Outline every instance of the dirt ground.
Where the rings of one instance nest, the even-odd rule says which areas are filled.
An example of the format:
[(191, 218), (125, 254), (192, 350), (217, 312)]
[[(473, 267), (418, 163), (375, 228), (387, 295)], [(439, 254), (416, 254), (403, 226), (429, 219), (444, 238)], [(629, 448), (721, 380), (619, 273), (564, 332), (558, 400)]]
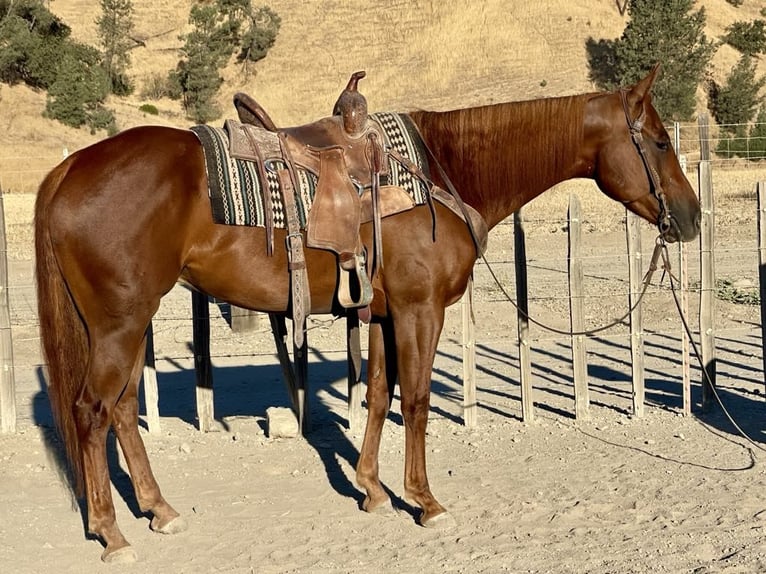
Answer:
[[(699, 369), (692, 360), (693, 417), (681, 416), (680, 322), (669, 292), (654, 281), (643, 307), (645, 326), (646, 414), (633, 417), (629, 334), (623, 326), (588, 339), (590, 420), (574, 420), (570, 340), (532, 326), (535, 422), (522, 422), (515, 310), (491, 283), (483, 263), (476, 268), (478, 427), (470, 430), (462, 424), (461, 314), (459, 305), (449, 308), (435, 366), (427, 443), (430, 484), (436, 496), (449, 509), (457, 524), (441, 531), (417, 525), (417, 512), (402, 500), (404, 433), (397, 399), (384, 428), (380, 473), (399, 513), (386, 519), (359, 510), (363, 495), (353, 478), (363, 432), (346, 428), (344, 322), (315, 316), (309, 336), (312, 428), (306, 439), (272, 439), (266, 433), (265, 414), (267, 407), (288, 405), (266, 321), (250, 333), (232, 333), (225, 319), (226, 306), (211, 306), (217, 431), (203, 434), (196, 429), (189, 293), (179, 287), (166, 298), (154, 324), (160, 396), (161, 433), (141, 432), (163, 493), (189, 523), (188, 531), (174, 536), (155, 535), (137, 507), (125, 466), (113, 441), (109, 445), (118, 522), (140, 557), (134, 565), (107, 566), (100, 563), (101, 544), (86, 537), (81, 510), (61, 480), (60, 452), (41, 375), (34, 297), (30, 231), (32, 195), (5, 195), (18, 410), (18, 433), (0, 435), (0, 565), (16, 574), (104, 572), (346, 573), (385, 572), (642, 573), (646, 572), (757, 573), (766, 571), (766, 409), (758, 307), (720, 297), (716, 309), (718, 382), (721, 401), (753, 443), (744, 440), (718, 407), (708, 414), (700, 413)], [(599, 216), (591, 216), (585, 237), (586, 321), (594, 327), (624, 313), (626, 293), (625, 235), (619, 214)], [(560, 328), (567, 328), (566, 235), (549, 215), (566, 211), (531, 206), (528, 228), (529, 281), (535, 316)], [(716, 262), (719, 277), (732, 279), (739, 294), (757, 290), (757, 244), (754, 227), (737, 219), (756, 212), (753, 195), (733, 193), (717, 217), (722, 226)], [(513, 294), (512, 238), (509, 225), (493, 231), (490, 258)], [(644, 248), (651, 251), (653, 231), (644, 225)], [(697, 326), (696, 298), (691, 294), (691, 323)], [(691, 281), (699, 261), (690, 249)]]

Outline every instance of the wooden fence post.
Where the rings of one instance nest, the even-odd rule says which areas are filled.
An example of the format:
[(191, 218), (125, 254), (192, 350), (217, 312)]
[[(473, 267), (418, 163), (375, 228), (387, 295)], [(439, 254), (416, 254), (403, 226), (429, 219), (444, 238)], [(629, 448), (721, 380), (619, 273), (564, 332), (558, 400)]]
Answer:
[(764, 382), (766, 386), (766, 181), (761, 181), (756, 184), (757, 202), (757, 220), (759, 252), (759, 284), (760, 304), (761, 326), (762, 348), (762, 359)]
[(360, 324), (358, 313), (354, 310), (350, 310), (346, 316), (347, 352), (347, 362), (348, 372), (347, 376), (348, 386), (348, 422), (349, 430), (354, 431), (361, 429), (363, 419), (362, 401), (363, 389), (361, 380), (362, 360), (360, 336)]
[(702, 397), (702, 409), (704, 413), (712, 407), (716, 373), (715, 340), (714, 329), (715, 305), (715, 275), (713, 249), (714, 241), (714, 210), (709, 141), (709, 120), (707, 114), (701, 114), (698, 119), (701, 157), (698, 169), (700, 200), (702, 211), (700, 240), (701, 238), (700, 261), (701, 282), (700, 303), (700, 326), (701, 352), (703, 364)]
[(0, 431), (4, 433), (16, 433), (16, 413), (15, 378), (8, 287), (7, 243), (2, 190), (0, 190), (0, 252), (0, 287), (2, 291), (0, 298), (0, 360), (2, 364), (0, 368)]
[(160, 433), (160, 425), (158, 403), (158, 387), (155, 362), (155, 355), (153, 335), (153, 324), (150, 322), (146, 335), (145, 363), (143, 371), (143, 383), (147, 425), (149, 433)]
[(196, 397), (199, 431), (206, 432), (212, 430), (214, 416), (212, 367), (210, 353), (210, 333), (209, 300), (207, 294), (192, 290), (193, 340), (196, 387)]
[(474, 429), (477, 425), (477, 413), (478, 409), (477, 398), (475, 349), (475, 325), (472, 302), (473, 298), (473, 279), (471, 278), (461, 301), (463, 336), (462, 360), (463, 364), (463, 422), (466, 427)]
[(532, 395), (531, 364), (529, 335), (527, 274), (525, 240), (522, 210), (518, 210), (514, 215), (514, 242), (515, 262), (518, 329), (518, 337), (522, 410), (522, 421), (531, 423), (534, 419), (534, 403)]
[[(585, 327), (584, 314), (584, 277), (581, 251), (582, 237), (581, 204), (575, 193), (570, 193), (568, 218), (569, 222), (568, 243), (569, 251), (568, 255), (569, 267), (570, 326), (573, 333), (582, 333)], [(574, 397), (575, 405), (575, 415), (577, 420), (586, 420), (590, 419), (589, 406), (589, 393), (587, 376), (586, 343), (586, 336), (582, 334), (572, 334), (571, 343), (573, 366)]]
[(231, 323), (231, 330), (236, 333), (242, 333), (255, 331), (260, 328), (260, 314), (255, 311), (239, 307), (234, 305), (230, 305)]
[[(686, 416), (691, 415), (691, 377), (690, 354), (690, 343), (689, 336), (683, 323), (681, 327), (681, 345), (682, 355), (681, 359), (682, 369), (682, 413)], [(689, 304), (688, 297), (689, 289), (687, 247), (685, 242), (678, 242), (679, 256), (679, 283), (681, 311), (684, 317), (688, 317)], [(676, 121), (674, 125), (674, 148), (683, 172), (686, 174), (687, 165), (686, 156), (682, 154), (680, 144), (681, 134), (680, 123)]]
[[(686, 416), (691, 416), (691, 375), (690, 352), (690, 341), (689, 336), (684, 325), (681, 325), (682, 379), (682, 413)], [(687, 249), (686, 243), (679, 241), (679, 279), (680, 301), (681, 310), (684, 317), (689, 317), (689, 281)]]
[(627, 211), (627, 224), (626, 229), (629, 266), (629, 291), (628, 302), (630, 310), (630, 338), (632, 373), (632, 384), (633, 414), (641, 418), (644, 414), (645, 387), (644, 382), (644, 337), (641, 304), (638, 300), (642, 289), (642, 271), (643, 265), (641, 247), (640, 222), (639, 217)]

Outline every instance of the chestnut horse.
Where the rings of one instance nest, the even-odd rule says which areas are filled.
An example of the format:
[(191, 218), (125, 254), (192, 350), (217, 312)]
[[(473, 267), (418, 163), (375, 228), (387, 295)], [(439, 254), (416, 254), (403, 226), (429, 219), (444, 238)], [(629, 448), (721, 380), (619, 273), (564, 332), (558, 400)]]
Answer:
[[(104, 542), (104, 561), (131, 561), (137, 557), (116, 523), (106, 452), (106, 434), (112, 426), (125, 456), (140, 509), (152, 515), (151, 528), (164, 534), (184, 530), (185, 522), (160, 493), (138, 430), (138, 392), (148, 327), (162, 297), (179, 281), (238, 306), (265, 312), (287, 313), (290, 295), (286, 253), (281, 249), (265, 254), (266, 232), (261, 228), (218, 225), (212, 221), (203, 151), (192, 131), (148, 125), (126, 131), (72, 154), (49, 173), (40, 187), (35, 210), (35, 237), (39, 312), (52, 409), (66, 448), (78, 494), (86, 497), (88, 530)], [(492, 227), (551, 186), (570, 177), (593, 178), (605, 194), (659, 227), (666, 241), (690, 240), (698, 234), (700, 211), (696, 196), (683, 174), (649, 94), (657, 69), (634, 86), (621, 91), (488, 106), (442, 113), (420, 112), (410, 114), (434, 156), (432, 174), (442, 167), (462, 196)], [(382, 233), (385, 268), (379, 271), (371, 312), (367, 429), (357, 469), (357, 481), (366, 491), (365, 510), (386, 511), (391, 504), (378, 478), (378, 457), (381, 429), (389, 404), (388, 384), (398, 378), (406, 436), (404, 489), (406, 498), (422, 509), (422, 525), (444, 524), (447, 512), (431, 493), (426, 472), (425, 441), (432, 367), (446, 307), (459, 300), (465, 289), (478, 253), (465, 222), (437, 202), (433, 208), (417, 207), (383, 220)], [(312, 313), (337, 313), (337, 267), (332, 252), (306, 249)], [(365, 223), (362, 237), (369, 247), (373, 230)], [(285, 230), (276, 229), (274, 245), (281, 245)], [(450, 187), (442, 177), (435, 182)]]

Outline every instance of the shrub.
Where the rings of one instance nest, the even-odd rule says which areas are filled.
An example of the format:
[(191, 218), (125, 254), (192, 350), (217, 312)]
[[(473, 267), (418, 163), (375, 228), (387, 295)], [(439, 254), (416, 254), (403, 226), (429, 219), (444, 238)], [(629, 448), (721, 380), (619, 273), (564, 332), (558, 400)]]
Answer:
[(160, 73), (153, 73), (145, 79), (143, 88), (140, 94), (142, 98), (156, 100), (166, 97), (170, 97), (173, 92), (173, 88), (170, 84), (167, 76)]
[(139, 108), (140, 111), (146, 114), (153, 115), (158, 115), (159, 113), (157, 107), (151, 104), (142, 104)]

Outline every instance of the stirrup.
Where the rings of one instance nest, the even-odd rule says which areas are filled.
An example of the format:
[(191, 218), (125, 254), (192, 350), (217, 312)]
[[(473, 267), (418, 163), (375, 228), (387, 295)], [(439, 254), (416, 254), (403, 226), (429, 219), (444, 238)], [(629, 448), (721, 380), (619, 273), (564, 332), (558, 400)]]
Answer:
[[(347, 308), (354, 308), (363, 307), (369, 305), (373, 298), (373, 291), (371, 283), (367, 275), (364, 252), (358, 254), (354, 254), (354, 265), (353, 269), (344, 269), (344, 265), (339, 265), (340, 280), (338, 290), (338, 300), (342, 307)], [(354, 300), (352, 293), (351, 275), (353, 272), (356, 277), (356, 281), (354, 285), (354, 292), (358, 293), (358, 299)]]

